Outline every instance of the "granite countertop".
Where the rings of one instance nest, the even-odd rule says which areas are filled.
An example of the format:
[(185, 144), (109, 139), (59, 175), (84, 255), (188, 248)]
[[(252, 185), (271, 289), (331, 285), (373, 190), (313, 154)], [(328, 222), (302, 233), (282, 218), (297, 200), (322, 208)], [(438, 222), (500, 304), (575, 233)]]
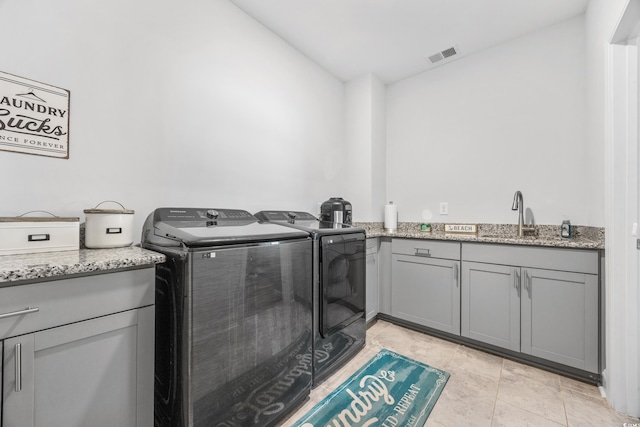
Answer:
[(354, 225), (364, 228), (367, 237), (388, 237), (454, 241), (521, 245), (586, 249), (604, 249), (605, 240), (604, 229), (599, 227), (579, 226), (572, 226), (572, 237), (563, 239), (560, 235), (560, 227), (552, 225), (536, 225), (536, 232), (526, 233), (524, 237), (517, 237), (517, 225), (507, 224), (477, 224), (478, 233), (470, 235), (458, 234), (445, 234), (444, 229), (444, 224), (432, 224), (432, 232), (420, 232), (421, 223), (411, 222), (399, 222), (397, 232), (385, 232), (383, 222), (359, 222)]
[(83, 249), (71, 251), (50, 252), (0, 256), (0, 286), (13, 282), (51, 278), (62, 276), (98, 272), (106, 272), (123, 268), (149, 266), (166, 261), (165, 255), (135, 246), (121, 248), (107, 249)]
[[(135, 246), (110, 249), (82, 249), (74, 251), (53, 252), (0, 256), (0, 286), (14, 282), (39, 280), (77, 274), (104, 272), (126, 268), (150, 266), (166, 261), (165, 255)], [(469, 242), (589, 249), (604, 249), (605, 238), (603, 227), (572, 226), (572, 237), (567, 239), (560, 237), (558, 226), (536, 225), (536, 231), (521, 237), (517, 237), (517, 226), (512, 224), (477, 224), (478, 233), (472, 235), (446, 234), (442, 223), (432, 223), (432, 232), (420, 232), (421, 223), (409, 222), (399, 222), (397, 232), (385, 232), (382, 222), (359, 222), (353, 224), (365, 229), (367, 237), (390, 237)]]

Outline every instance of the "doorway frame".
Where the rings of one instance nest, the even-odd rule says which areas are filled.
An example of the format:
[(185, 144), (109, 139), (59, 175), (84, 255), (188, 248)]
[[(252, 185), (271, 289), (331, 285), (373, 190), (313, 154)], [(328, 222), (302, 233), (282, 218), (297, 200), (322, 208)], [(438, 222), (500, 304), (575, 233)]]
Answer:
[(605, 248), (606, 252), (605, 334), (606, 338), (606, 364), (603, 374), (603, 383), (609, 403), (618, 411), (640, 417), (640, 367), (638, 363), (640, 359), (640, 299), (639, 280), (640, 252), (637, 247), (640, 235), (638, 228), (639, 218), (640, 184), (638, 171), (640, 167), (639, 149), (640, 107), (640, 0), (629, 0), (608, 44), (607, 68), (606, 143), (606, 221), (607, 231)]

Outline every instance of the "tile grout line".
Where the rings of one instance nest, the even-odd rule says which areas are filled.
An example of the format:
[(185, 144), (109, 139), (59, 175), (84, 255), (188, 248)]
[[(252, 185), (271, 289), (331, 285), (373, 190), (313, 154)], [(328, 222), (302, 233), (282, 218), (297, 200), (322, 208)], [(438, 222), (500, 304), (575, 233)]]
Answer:
[[(443, 365), (442, 369), (449, 373), (451, 377), (452, 376), (454, 375), (449, 372), (450, 371), (450, 365), (455, 358), (455, 355), (461, 347), (461, 345), (457, 343), (450, 359), (446, 361)], [(434, 419), (433, 422), (441, 425), (445, 427), (449, 427), (449, 424)], [(426, 421), (425, 419), (425, 425), (428, 419), (428, 417)], [(436, 404), (437, 406), (437, 401)]]
[(451, 357), (446, 361), (445, 365), (446, 367), (442, 369), (448, 369), (455, 358), (456, 355), (461, 347), (461, 344), (456, 344), (455, 350), (452, 353)]
[[(562, 379), (559, 375), (557, 378), (558, 385), (560, 392), (560, 397), (562, 401), (565, 419), (565, 426), (569, 427), (568, 413), (566, 405), (565, 396), (567, 391), (565, 385), (564, 387), (562, 383)], [(578, 392), (577, 390), (574, 392)]]
[(565, 425), (568, 426), (569, 426), (568, 414), (567, 411), (565, 399), (565, 392), (561, 384), (560, 386), (560, 394), (562, 401), (565, 418)]
[(504, 368), (505, 359), (503, 357), (502, 360), (500, 374), (498, 380), (498, 385), (496, 390), (494, 402), (493, 409), (490, 422), (490, 425), (493, 425), (493, 422), (497, 405), (499, 391), (502, 377), (502, 373)]

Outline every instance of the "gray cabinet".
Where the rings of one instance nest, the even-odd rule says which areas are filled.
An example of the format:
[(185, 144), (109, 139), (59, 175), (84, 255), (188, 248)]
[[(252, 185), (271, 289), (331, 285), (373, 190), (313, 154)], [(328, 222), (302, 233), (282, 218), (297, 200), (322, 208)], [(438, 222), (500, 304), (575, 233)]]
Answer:
[(590, 372), (595, 373), (599, 372), (598, 357), (598, 251), (474, 244), (462, 244), (462, 254), (461, 335), (472, 339)]
[(379, 310), (378, 307), (379, 289), (378, 282), (378, 260), (379, 238), (368, 238), (366, 241), (366, 321), (369, 322), (377, 316)]
[(522, 300), (522, 329), (521, 352), (591, 372), (598, 373), (598, 282), (597, 275), (524, 268), (522, 276), (523, 285)]
[(380, 314), (391, 315), (392, 311), (391, 307), (392, 303), (392, 270), (391, 253), (392, 239), (387, 237), (379, 237), (379, 243), (378, 256), (377, 260), (378, 264), (378, 310)]
[(100, 275), (0, 288), (0, 314), (14, 313), (29, 307), (38, 309), (29, 313), (0, 319), (0, 337), (3, 341), (3, 375), (2, 426), (48, 427), (99, 426), (153, 426), (154, 326), (154, 268)]
[(515, 351), (520, 351), (520, 268), (509, 266), (469, 262), (463, 262), (462, 266), (461, 301), (461, 335), (470, 338), (500, 347)]
[(392, 316), (424, 326), (455, 335), (460, 335), (460, 243), (446, 242), (423, 241), (416, 239), (393, 239), (392, 246)]

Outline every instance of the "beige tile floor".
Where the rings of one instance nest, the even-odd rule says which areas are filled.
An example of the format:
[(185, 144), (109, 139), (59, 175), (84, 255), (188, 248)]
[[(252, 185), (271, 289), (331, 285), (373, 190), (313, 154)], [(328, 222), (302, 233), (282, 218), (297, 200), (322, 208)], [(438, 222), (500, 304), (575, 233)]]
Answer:
[(626, 423), (640, 423), (640, 419), (627, 416), (611, 409), (596, 387), (535, 368), (430, 336), (383, 321), (378, 321), (367, 330), (367, 345), (356, 357), (330, 378), (312, 391), (310, 400), (294, 414), (282, 423), (283, 427), (289, 426), (344, 381), (382, 348), (394, 351), (448, 372), (452, 375), (424, 427), (488, 426), (622, 426)]

